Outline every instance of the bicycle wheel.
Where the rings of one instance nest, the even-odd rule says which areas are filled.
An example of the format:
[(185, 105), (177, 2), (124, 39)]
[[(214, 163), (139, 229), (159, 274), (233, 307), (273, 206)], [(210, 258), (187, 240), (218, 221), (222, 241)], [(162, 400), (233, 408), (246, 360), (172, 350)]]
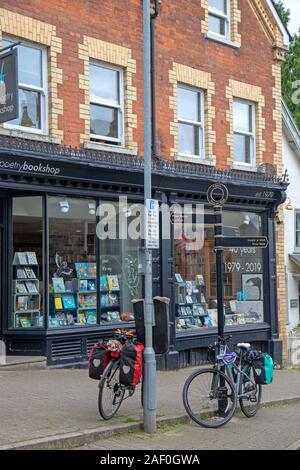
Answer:
[[(249, 394), (247, 396), (239, 398), (240, 407), (242, 411), (246, 417), (251, 418), (255, 416), (260, 407), (262, 395), (262, 386), (255, 383), (253, 369), (250, 365), (245, 365), (242, 369), (241, 382), (239, 395)], [(247, 377), (244, 375), (246, 373)]]
[(231, 379), (222, 372), (215, 369), (205, 369), (194, 372), (185, 383), (183, 391), (183, 402), (186, 410), (191, 419), (201, 426), (208, 428), (217, 428), (222, 426), (228, 422), (232, 417), (236, 409), (237, 403), (237, 395), (234, 384)]
[(100, 414), (104, 420), (108, 420), (112, 418), (117, 412), (123, 400), (125, 391), (123, 387), (119, 384), (119, 367), (120, 369), (119, 361), (114, 361), (114, 360), (109, 363), (104, 372), (99, 384), (99, 388), (98, 407)]

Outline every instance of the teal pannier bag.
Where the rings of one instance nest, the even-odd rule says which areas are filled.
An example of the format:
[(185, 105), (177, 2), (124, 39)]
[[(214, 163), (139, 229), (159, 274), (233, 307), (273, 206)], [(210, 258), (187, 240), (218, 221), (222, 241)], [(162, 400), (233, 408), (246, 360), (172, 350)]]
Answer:
[(263, 353), (257, 358), (252, 361), (252, 363), (254, 374), (254, 379), (257, 384), (264, 385), (271, 384), (273, 380), (274, 370), (274, 363), (272, 357), (266, 353)]

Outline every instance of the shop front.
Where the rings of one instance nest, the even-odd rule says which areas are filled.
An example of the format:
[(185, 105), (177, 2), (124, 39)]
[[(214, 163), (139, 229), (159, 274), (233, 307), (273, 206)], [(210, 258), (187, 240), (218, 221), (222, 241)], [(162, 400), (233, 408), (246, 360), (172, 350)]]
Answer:
[[(143, 278), (141, 266), (143, 242), (141, 238), (128, 236), (127, 227), (135, 221), (137, 203), (143, 203), (143, 161), (135, 157), (84, 150), (75, 151), (53, 145), (26, 143), (11, 139), (2, 139), (1, 144), (0, 167), (1, 225), (1, 335), (6, 343), (8, 354), (46, 355), (49, 365), (75, 364), (86, 361), (89, 350), (96, 340), (110, 336), (116, 327), (134, 327), (132, 299), (143, 298)], [(275, 234), (274, 213), (285, 197), (286, 181), (262, 173), (224, 172), (196, 165), (153, 162), (153, 196), (166, 206), (191, 207), (191, 218), (184, 231), (179, 234), (171, 214), (168, 220), (170, 237), (162, 237), (159, 250), (153, 252), (153, 294), (170, 297), (170, 349), (168, 354), (157, 357), (158, 367), (171, 369), (205, 362), (207, 345), (217, 336), (217, 288), (213, 232), (214, 219), (206, 200), (206, 190), (211, 182), (221, 181), (227, 185), (230, 196), (223, 215), (224, 235), (233, 237), (265, 235), (270, 242), (266, 250), (255, 248), (227, 248), (224, 253), (225, 329), (233, 335), (233, 341), (249, 340), (275, 355), (276, 361), (281, 362), (281, 342), (278, 331), (276, 290)], [(193, 240), (198, 221), (195, 215), (200, 206), (203, 214), (201, 221), (202, 239)], [(115, 236), (105, 236), (112, 207), (115, 224)], [(126, 205), (120, 204), (120, 197), (126, 200)], [(101, 225), (104, 214), (107, 222)]]

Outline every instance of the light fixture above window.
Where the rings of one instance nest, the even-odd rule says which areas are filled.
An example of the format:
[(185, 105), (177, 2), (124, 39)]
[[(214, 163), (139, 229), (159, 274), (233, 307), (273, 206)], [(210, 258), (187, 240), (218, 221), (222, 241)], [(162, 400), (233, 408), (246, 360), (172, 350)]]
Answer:
[(91, 215), (95, 215), (96, 211), (96, 206), (95, 202), (90, 202), (89, 204), (88, 202), (89, 214)]
[(64, 214), (69, 212), (69, 204), (68, 200), (64, 199), (66, 200), (61, 200), (59, 203), (61, 212)]

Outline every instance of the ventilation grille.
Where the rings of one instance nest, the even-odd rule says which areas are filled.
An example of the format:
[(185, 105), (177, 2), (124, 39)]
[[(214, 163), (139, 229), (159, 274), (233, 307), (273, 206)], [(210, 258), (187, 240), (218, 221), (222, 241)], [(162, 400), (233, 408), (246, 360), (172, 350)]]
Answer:
[(76, 340), (72, 340), (56, 341), (52, 343), (51, 348), (51, 355), (52, 359), (55, 358), (64, 358), (77, 356), (81, 356), (82, 354), (82, 344), (80, 339)]
[(88, 355), (90, 351), (96, 342), (100, 341), (100, 338), (98, 337), (94, 337), (96, 338), (88, 338), (86, 341), (86, 346)]

